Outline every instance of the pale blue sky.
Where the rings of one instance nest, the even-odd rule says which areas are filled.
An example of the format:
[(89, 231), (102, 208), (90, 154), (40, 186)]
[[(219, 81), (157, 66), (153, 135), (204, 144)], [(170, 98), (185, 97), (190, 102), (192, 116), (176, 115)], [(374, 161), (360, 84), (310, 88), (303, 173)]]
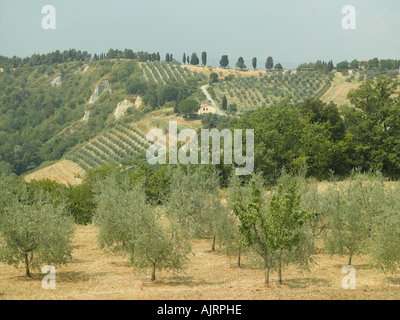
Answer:
[[(293, 67), (302, 62), (333, 59), (335, 63), (345, 59), (392, 58), (400, 59), (400, 0), (200, 0), (68, 0), (0, 0), (0, 55), (11, 56), (15, 55), (23, 57), (33, 54), (75, 48), (93, 53), (106, 52), (110, 48), (141, 50), (150, 52), (159, 51), (163, 59), (166, 52), (172, 53), (179, 61), (184, 53), (208, 51), (209, 63), (218, 64), (221, 54), (228, 54), (232, 66), (240, 55), (250, 67), (252, 57), (258, 57), (259, 67), (263, 67), (267, 56), (272, 55), (275, 62), (281, 62), (284, 67)], [(352, 5), (356, 8), (357, 30), (343, 30), (340, 22), (344, 16), (341, 12), (343, 5)], [(41, 12), (42, 7), (48, 4), (53, 5), (57, 11), (56, 30), (42, 30), (41, 21), (44, 16)]]

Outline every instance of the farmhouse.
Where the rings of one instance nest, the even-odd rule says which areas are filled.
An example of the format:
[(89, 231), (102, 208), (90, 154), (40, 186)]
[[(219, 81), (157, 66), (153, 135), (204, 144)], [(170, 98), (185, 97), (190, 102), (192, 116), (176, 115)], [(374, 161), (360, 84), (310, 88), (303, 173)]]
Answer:
[(213, 113), (213, 114), (217, 113), (216, 108), (213, 106), (208, 105), (204, 104), (206, 105), (201, 105), (199, 110), (198, 113), (200, 115), (208, 113)]

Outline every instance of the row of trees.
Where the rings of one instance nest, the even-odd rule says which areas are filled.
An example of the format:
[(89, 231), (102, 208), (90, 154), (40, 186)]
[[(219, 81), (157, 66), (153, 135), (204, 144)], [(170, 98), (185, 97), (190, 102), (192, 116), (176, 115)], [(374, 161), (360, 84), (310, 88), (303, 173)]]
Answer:
[(327, 62), (319, 60), (315, 61), (317, 62), (304, 63), (300, 64), (297, 69), (299, 71), (306, 69), (313, 69), (319, 71), (321, 71), (327, 73), (333, 71), (334, 67), (333, 61), (331, 60)]
[(86, 51), (77, 50), (73, 49), (72, 49), (61, 52), (59, 50), (46, 54), (33, 54), (31, 57), (21, 58), (14, 56), (11, 58), (3, 56), (0, 56), (0, 66), (3, 68), (16, 68), (26, 66), (34, 66), (45, 65), (75, 61), (79, 61), (83, 62), (90, 61), (93, 56)]
[[(183, 55), (182, 61), (185, 65), (186, 63), (197, 66), (200, 62), (199, 58), (195, 52), (190, 56), (185, 53)], [(229, 65), (229, 59), (228, 55), (222, 55), (220, 62), (220, 66), (223, 68), (227, 68)], [(241, 70), (248, 68), (245, 64), (243, 57), (239, 57), (237, 62), (235, 66)], [(274, 68), (273, 57), (268, 57), (266, 61), (265, 66), (267, 70), (271, 70)], [(207, 66), (207, 52), (202, 52), (201, 57), (201, 61), (203, 66)], [(252, 60), (252, 64), (254, 71), (257, 67), (257, 59), (255, 56)], [(283, 68), (279, 62), (275, 67), (276, 70), (282, 70)]]
[[(14, 56), (11, 58), (3, 56), (0, 56), (0, 66), (3, 68), (16, 68), (26, 66), (34, 66), (55, 64), (76, 61), (84, 62), (104, 60), (105, 59), (137, 59), (141, 62), (154, 61), (161, 61), (160, 53), (158, 52), (151, 53), (142, 51), (135, 52), (131, 49), (120, 50), (111, 48), (108, 52), (99, 54), (95, 53), (93, 56), (86, 51), (72, 49), (61, 52), (59, 50), (46, 54), (33, 54), (31, 57), (21, 58)], [(165, 58), (172, 61), (172, 54), (167, 54)]]
[[(72, 49), (61, 52), (59, 50), (46, 54), (33, 54), (31, 57), (21, 58), (14, 56), (10, 58), (4, 56), (0, 56), (0, 66), (4, 68), (15, 68), (23, 66), (32, 66), (45, 65), (57, 63), (63, 63), (73, 61), (80, 61), (85, 62), (93, 60), (95, 61), (107, 59), (115, 59), (119, 58), (128, 59), (138, 59), (140, 62), (155, 61), (161, 62), (161, 57), (159, 52), (150, 53), (143, 51), (135, 52), (131, 49), (120, 50), (111, 48), (107, 53), (91, 54), (86, 51)], [(336, 68), (340, 71), (343, 69), (357, 69), (361, 68), (386, 70), (397, 69), (400, 67), (400, 60), (394, 59), (382, 59), (374, 58), (369, 60), (360, 60), (355, 59), (349, 62), (347, 60), (337, 63)], [(299, 65), (298, 69), (311, 68), (328, 72), (333, 70), (334, 66), (332, 60), (327, 62), (319, 60), (314, 63), (304, 63)], [(184, 53), (182, 59), (183, 64), (199, 65), (200, 60), (196, 53), (188, 54)], [(229, 66), (229, 60), (228, 55), (222, 55), (220, 62), (220, 67), (225, 68)], [(265, 66), (266, 70), (272, 70), (274, 67), (273, 57), (269, 56), (266, 61)], [(240, 68), (241, 70), (246, 68), (243, 57), (239, 57), (236, 67)], [(201, 62), (203, 66), (207, 66), (207, 52), (203, 51), (201, 54)], [(175, 61), (172, 53), (167, 53), (164, 60), (169, 63)], [(257, 57), (252, 58), (252, 66), (254, 70), (257, 68)], [(276, 70), (281, 70), (282, 66), (278, 63), (275, 67)]]
[[(77, 220), (85, 218), (83, 208), (94, 210), (94, 223), (99, 229), (99, 240), (100, 248), (129, 255), (129, 261), (135, 268), (150, 270), (152, 280), (156, 279), (157, 271), (167, 269), (179, 271), (188, 263), (192, 239), (209, 239), (211, 251), (217, 250), (217, 245), (229, 255), (236, 256), (238, 267), (242, 265), (243, 257), (255, 256), (264, 263), (265, 283), (270, 283), (270, 271), (277, 271), (279, 283), (283, 282), (282, 272), (286, 266), (291, 265), (306, 269), (314, 263), (313, 256), (318, 248), (328, 253), (346, 256), (350, 266), (354, 257), (368, 252), (370, 266), (383, 271), (396, 271), (400, 265), (400, 217), (399, 188), (394, 188), (379, 174), (362, 174), (355, 172), (344, 182), (332, 183), (324, 190), (318, 190), (318, 184), (305, 180), (305, 172), (292, 177), (283, 170), (276, 185), (267, 192), (264, 187), (265, 182), (258, 173), (244, 180), (235, 175), (227, 179), (226, 204), (222, 203), (220, 197), (220, 176), (213, 166), (178, 166), (168, 168), (164, 166), (157, 169), (143, 166), (130, 172), (119, 173), (117, 168), (102, 168), (89, 173), (83, 185), (68, 188), (49, 181), (27, 183), (2, 175), (0, 199), (0, 261), (17, 266), (21, 263), (25, 264), (26, 275), (30, 276), (32, 268), (40, 267), (43, 263), (54, 265), (67, 263), (71, 258), (72, 238), (75, 229), (72, 211), (83, 215)], [(316, 245), (317, 239), (321, 239), (323, 246)]]
[[(270, 55), (266, 60), (265, 64), (265, 68), (269, 71), (273, 69), (275, 66), (275, 70), (283, 70), (283, 66), (279, 63), (274, 66), (274, 62), (272, 57)], [(221, 58), (220, 62), (220, 66), (223, 68), (227, 68), (229, 65), (229, 59), (228, 55), (223, 55)], [(245, 64), (243, 57), (239, 57), (237, 62), (235, 66), (241, 70), (248, 68)], [(257, 59), (255, 56), (252, 60), (252, 66), (255, 71), (257, 67)]]
[[(188, 64), (195, 65), (195, 66), (199, 65), (200, 61), (199, 57), (198, 57), (197, 53), (192, 53), (192, 55), (190, 56), (185, 54), (184, 52), (182, 60), (183, 64)], [(206, 66), (207, 64), (207, 52), (203, 51), (201, 55), (201, 61), (203, 66)]]

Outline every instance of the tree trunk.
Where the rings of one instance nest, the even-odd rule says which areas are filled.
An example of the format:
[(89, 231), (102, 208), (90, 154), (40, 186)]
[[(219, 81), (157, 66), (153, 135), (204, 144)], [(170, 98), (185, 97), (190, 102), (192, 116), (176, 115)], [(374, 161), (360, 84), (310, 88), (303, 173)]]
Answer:
[(348, 265), (351, 265), (353, 253), (350, 253), (348, 263)]
[(265, 270), (265, 282), (268, 286), (269, 284), (269, 276), (270, 268), (268, 260), (268, 251), (266, 248), (264, 254)]
[(242, 246), (240, 242), (239, 246), (238, 255), (238, 266), (240, 269), (241, 265), (241, 248)]
[(25, 253), (25, 261), (26, 271), (26, 275), (27, 277), (31, 277), (29, 264), (29, 260), (28, 253)]
[(282, 285), (282, 269), (281, 258), (279, 257), (278, 272), (279, 284)]
[(212, 248), (211, 252), (212, 250), (214, 253), (215, 249), (216, 241), (216, 236), (213, 236)]
[(269, 285), (269, 272), (270, 270), (268, 266), (266, 266), (265, 269), (265, 284)]
[(156, 265), (155, 263), (153, 264), (152, 273), (151, 280), (154, 281), (156, 280)]

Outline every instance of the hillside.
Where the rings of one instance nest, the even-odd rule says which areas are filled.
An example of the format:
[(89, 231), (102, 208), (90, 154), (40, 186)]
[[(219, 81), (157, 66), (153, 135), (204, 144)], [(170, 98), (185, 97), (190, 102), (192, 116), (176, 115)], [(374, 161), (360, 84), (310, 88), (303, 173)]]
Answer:
[(27, 177), (48, 177), (57, 181), (77, 182), (66, 161), (36, 172), (43, 162), (71, 160), (84, 171), (111, 162), (128, 165), (140, 162), (146, 148), (145, 135), (149, 129), (160, 127), (168, 130), (168, 121), (178, 121), (180, 128), (188, 127), (197, 129), (202, 126), (200, 119), (188, 119), (178, 116), (177, 105), (185, 97), (194, 97), (201, 104), (209, 103), (199, 88), (209, 82), (211, 73), (217, 74), (219, 81), (209, 86), (208, 93), (221, 109), (223, 97), (227, 97), (227, 115), (237, 117), (258, 109), (276, 104), (288, 96), (295, 105), (301, 104), (307, 97), (319, 97), (325, 102), (334, 101), (338, 106), (348, 104), (347, 95), (350, 89), (357, 88), (365, 78), (372, 78), (379, 74), (370, 70), (346, 76), (341, 73), (303, 72), (288, 70), (281, 72), (268, 72), (264, 70), (245, 70), (216, 68), (155, 61), (140, 62), (135, 59), (118, 58), (93, 60), (56, 62), (34, 66), (24, 65), (13, 68), (5, 68), (0, 74), (0, 161), (7, 163), (17, 175), (28, 173)]
[(34, 180), (48, 179), (67, 185), (69, 184), (74, 185), (78, 184), (82, 182), (82, 176), (86, 173), (78, 164), (68, 160), (61, 160), (61, 161), (38, 170), (32, 173), (28, 174), (24, 177), (27, 182)]
[(350, 90), (357, 88), (361, 83), (356, 81), (347, 82), (346, 79), (347, 78), (340, 73), (338, 71), (333, 79), (332, 84), (328, 90), (323, 94), (321, 98), (324, 102), (328, 103), (332, 101), (338, 105), (344, 105), (349, 104), (347, 97)]

